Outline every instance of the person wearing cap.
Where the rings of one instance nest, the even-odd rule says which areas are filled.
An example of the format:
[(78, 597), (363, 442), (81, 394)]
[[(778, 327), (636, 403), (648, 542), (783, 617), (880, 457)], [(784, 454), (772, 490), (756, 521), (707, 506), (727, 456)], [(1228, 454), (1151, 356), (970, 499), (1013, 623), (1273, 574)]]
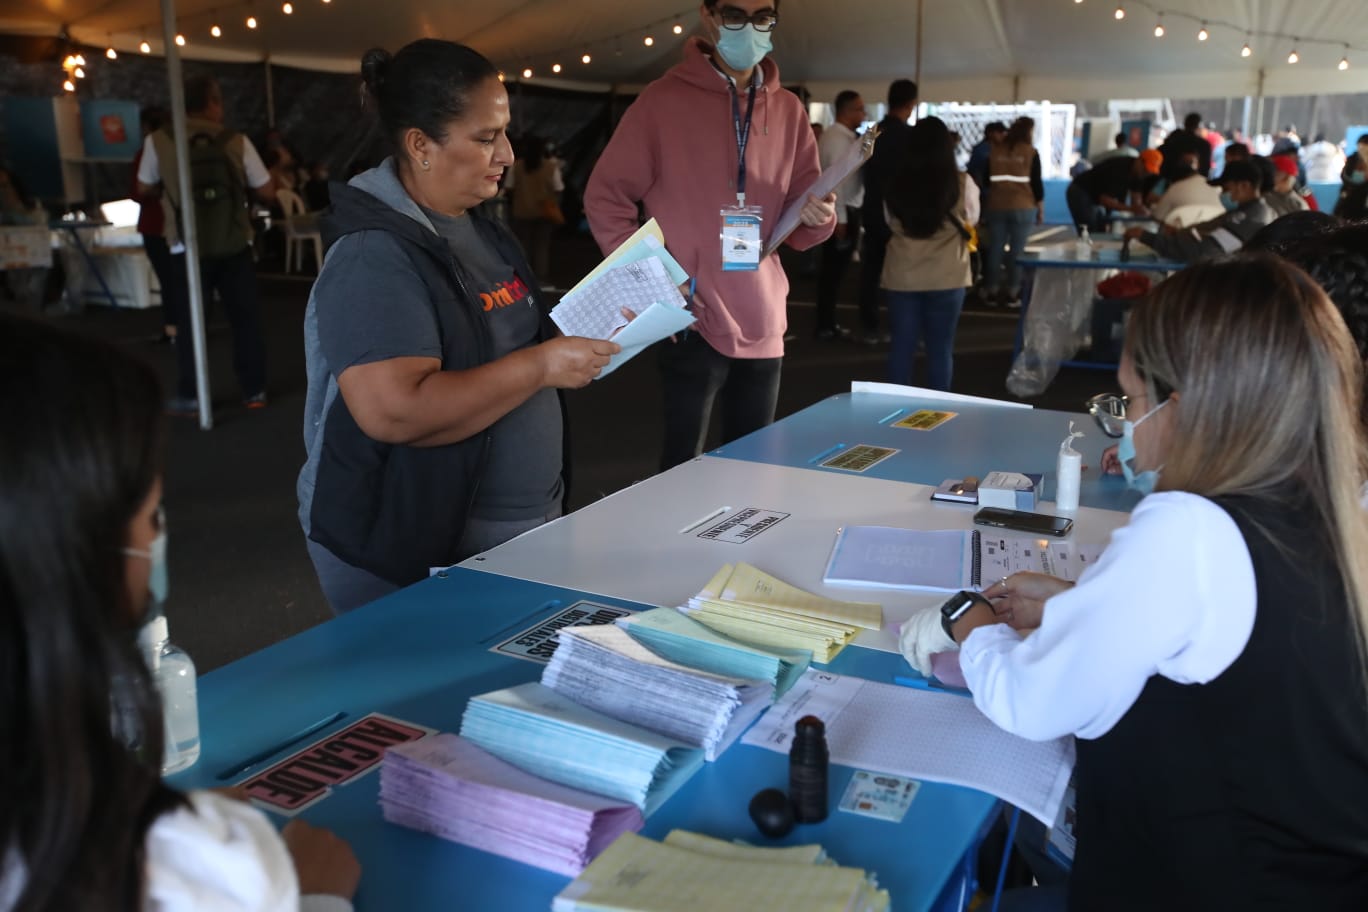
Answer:
[(1159, 174), (1163, 159), (1158, 150), (1146, 149), (1136, 158), (1119, 157), (1107, 160), (1074, 178), (1066, 191), (1066, 199), (1077, 229), (1103, 230), (1106, 216), (1109, 211), (1122, 211), (1144, 215), (1147, 211), (1144, 202), (1145, 179)]
[(1306, 211), (1309, 207), (1306, 201), (1297, 189), (1299, 170), (1299, 163), (1295, 155), (1287, 154), (1279, 154), (1269, 157), (1275, 169), (1274, 189), (1264, 195), (1264, 200), (1272, 211), (1274, 218), (1300, 211)]
[(1261, 228), (1273, 219), (1272, 211), (1263, 199), (1261, 189), (1262, 179), (1258, 168), (1250, 161), (1229, 162), (1221, 176), (1222, 201), (1229, 211), (1218, 218), (1191, 228), (1179, 229), (1168, 228), (1159, 234), (1139, 227), (1128, 228), (1124, 236), (1128, 240), (1140, 240), (1165, 259), (1190, 263), (1236, 252)]

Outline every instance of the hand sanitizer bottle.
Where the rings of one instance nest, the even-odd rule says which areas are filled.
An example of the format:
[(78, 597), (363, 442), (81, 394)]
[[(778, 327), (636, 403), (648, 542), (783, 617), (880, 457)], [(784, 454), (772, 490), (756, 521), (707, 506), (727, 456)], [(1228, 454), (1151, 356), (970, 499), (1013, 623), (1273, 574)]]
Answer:
[(1091, 259), (1092, 251), (1092, 244), (1088, 228), (1083, 226), (1076, 244), (1076, 259), (1083, 260), (1087, 260)]
[(1055, 509), (1057, 515), (1073, 515), (1078, 510), (1080, 490), (1082, 457), (1072, 446), (1074, 439), (1085, 435), (1081, 432), (1074, 430), (1074, 422), (1069, 422), (1069, 435), (1061, 444), (1057, 462)]
[(165, 731), (165, 743), (161, 772), (168, 775), (187, 769), (198, 760), (201, 752), (197, 699), (197, 678), (194, 663), (184, 651), (170, 643), (166, 617), (162, 616), (150, 620), (139, 633), (139, 642), (161, 699)]

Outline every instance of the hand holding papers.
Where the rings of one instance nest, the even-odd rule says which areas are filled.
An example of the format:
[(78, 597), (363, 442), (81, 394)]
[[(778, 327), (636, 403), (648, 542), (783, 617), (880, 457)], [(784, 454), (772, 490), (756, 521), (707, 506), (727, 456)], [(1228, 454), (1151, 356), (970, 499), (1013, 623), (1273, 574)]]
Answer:
[[(665, 248), (659, 227), (653, 218), (567, 293), (551, 313), (551, 318), (565, 335), (599, 339), (612, 339), (623, 348), (600, 373), (600, 377), (607, 375), (649, 345), (686, 329), (694, 320), (678, 287), (689, 277)], [(623, 313), (624, 309), (636, 317), (630, 321)]]
[(765, 255), (771, 255), (800, 225), (802, 210), (809, 196), (822, 199), (832, 192), (851, 174), (867, 161), (872, 154), (875, 142), (878, 137), (878, 127), (871, 127), (863, 135), (860, 142), (852, 144), (848, 152), (824, 171), (810, 188), (786, 207), (775, 225), (775, 229), (766, 246)]
[(636, 806), (562, 786), (531, 775), (491, 755), (470, 742), (451, 734), (437, 734), (422, 741), (386, 750), (381, 770), (380, 801), (386, 821), (440, 836), (454, 842), (573, 877), (623, 832), (640, 830), (643, 820)]

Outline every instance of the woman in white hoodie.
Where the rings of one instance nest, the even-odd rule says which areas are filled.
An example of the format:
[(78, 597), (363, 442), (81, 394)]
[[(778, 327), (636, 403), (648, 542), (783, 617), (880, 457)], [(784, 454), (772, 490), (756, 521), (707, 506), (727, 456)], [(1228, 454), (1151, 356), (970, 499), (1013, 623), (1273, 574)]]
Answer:
[(0, 912), (295, 912), (349, 912), (360, 869), (348, 846), (328, 832), (294, 823), (279, 835), (262, 813), (223, 793), (174, 791), (160, 780), (163, 726), (158, 696), (135, 644), (138, 628), (165, 593), (165, 533), (160, 505), (164, 423), (161, 387), (153, 370), (111, 346), (25, 320), (0, 316), (0, 402), (7, 420), (0, 446), (0, 784)]

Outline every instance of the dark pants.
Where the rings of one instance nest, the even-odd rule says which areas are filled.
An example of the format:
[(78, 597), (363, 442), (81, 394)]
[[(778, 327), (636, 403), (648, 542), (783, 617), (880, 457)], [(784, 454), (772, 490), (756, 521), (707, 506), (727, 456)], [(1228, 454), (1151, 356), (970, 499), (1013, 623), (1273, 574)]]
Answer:
[(1106, 209), (1101, 206), (1082, 188), (1073, 181), (1066, 190), (1066, 200), (1075, 225), (1080, 232), (1083, 227), (1087, 227), (1092, 234), (1105, 229)]
[(928, 367), (927, 388), (949, 392), (952, 376), (954, 339), (965, 296), (965, 288), (925, 291), (886, 291), (887, 302), (892, 338), (888, 366), (889, 382), (906, 385), (912, 382), (914, 361), (919, 341), (925, 345)]
[(886, 226), (867, 224), (861, 248), (861, 271), (859, 301), (861, 327), (865, 334), (876, 334), (879, 328), (878, 310), (881, 297), (881, 279), (889, 233)]
[[(258, 287), (255, 266), (250, 249), (244, 249), (240, 254), (221, 258), (208, 258), (201, 261), (202, 290), (207, 313), (213, 292), (217, 291), (233, 331), (234, 366), (244, 399), (265, 391), (265, 347), (260, 323)], [(188, 306), (178, 326), (181, 340), (177, 346), (179, 376), (178, 395), (187, 398), (196, 397), (196, 381)]]
[(659, 345), (665, 415), (664, 443), (661, 464), (662, 472), (701, 454), (709, 426), (714, 402), (720, 400), (723, 443), (731, 441), (773, 423), (777, 404), (782, 358), (754, 359), (730, 358), (719, 353), (696, 332), (686, 332), (678, 343), (663, 342)]
[(836, 305), (840, 286), (859, 238), (861, 210), (857, 208), (846, 207), (847, 214), (846, 233), (843, 240), (833, 236), (821, 245), (821, 260), (817, 288), (817, 312), (816, 327), (818, 331), (832, 330), (837, 326)]
[(179, 327), (183, 321), (182, 315), (188, 312), (188, 291), (185, 270), (185, 257), (183, 253), (172, 254), (164, 237), (156, 235), (143, 235), (144, 250), (158, 279), (163, 309), (163, 326)]

